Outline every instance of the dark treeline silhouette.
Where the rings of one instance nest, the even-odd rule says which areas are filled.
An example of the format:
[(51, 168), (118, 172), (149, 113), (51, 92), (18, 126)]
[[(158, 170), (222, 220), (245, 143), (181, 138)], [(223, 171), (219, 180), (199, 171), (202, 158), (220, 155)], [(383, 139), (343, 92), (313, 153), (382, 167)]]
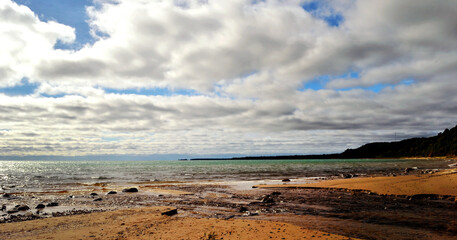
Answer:
[(335, 154), (309, 155), (268, 156), (252, 156), (232, 158), (196, 158), (190, 160), (263, 160), (296, 159), (345, 159), (368, 158), (396, 158), (419, 157), (457, 157), (457, 126), (449, 130), (449, 128), (436, 136), (425, 138), (413, 138), (395, 142), (379, 142), (366, 144), (356, 149), (346, 149), (343, 153)]

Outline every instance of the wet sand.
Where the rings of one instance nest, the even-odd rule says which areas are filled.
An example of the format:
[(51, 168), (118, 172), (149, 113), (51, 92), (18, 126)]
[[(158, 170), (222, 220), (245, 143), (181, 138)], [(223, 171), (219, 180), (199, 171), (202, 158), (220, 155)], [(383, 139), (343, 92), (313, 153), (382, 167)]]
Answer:
[(3, 224), (0, 233), (3, 239), (130, 239), (351, 239), (343, 236), (307, 229), (288, 223), (241, 219), (235, 219), (223, 220), (211, 218), (184, 218), (177, 216), (165, 216), (160, 214), (170, 209), (165, 207), (152, 207), (113, 211), (84, 215), (72, 216), (16, 223)]
[[(332, 179), (309, 184), (294, 184), (303, 181), (294, 179), (287, 183), (276, 184), (282, 180), (269, 181), (269, 185), (260, 185), (254, 182), (237, 183), (234, 185), (215, 182), (199, 183), (165, 182), (135, 182), (129, 187), (137, 187), (139, 191), (134, 193), (122, 192), (122, 187), (111, 184), (93, 185), (93, 189), (82, 191), (70, 191), (51, 193), (16, 193), (0, 200), (10, 209), (15, 205), (27, 205), (33, 209), (10, 214), (1, 211), (0, 236), (6, 239), (210, 239), (209, 234), (215, 234), (220, 239), (370, 239), (457, 239), (457, 206), (455, 202), (456, 178), (457, 170), (446, 170), (422, 175), (419, 171), (412, 171), (403, 176), (389, 177), (364, 177), (348, 179)], [(50, 206), (39, 212), (33, 208), (39, 203), (47, 204), (51, 202), (59, 203), (54, 207)], [(178, 214), (171, 216), (160, 215), (168, 208), (177, 208)], [(106, 194), (114, 189), (117, 194)], [(245, 188), (257, 184), (258, 188)]]
[(257, 187), (264, 188), (323, 188), (361, 190), (365, 190), (373, 193), (387, 195), (406, 195), (408, 196), (430, 194), (429, 195), (457, 196), (457, 168), (429, 174), (419, 174), (402, 176), (378, 177), (371, 177), (347, 179), (338, 179), (308, 184), (292, 184), (260, 185)]

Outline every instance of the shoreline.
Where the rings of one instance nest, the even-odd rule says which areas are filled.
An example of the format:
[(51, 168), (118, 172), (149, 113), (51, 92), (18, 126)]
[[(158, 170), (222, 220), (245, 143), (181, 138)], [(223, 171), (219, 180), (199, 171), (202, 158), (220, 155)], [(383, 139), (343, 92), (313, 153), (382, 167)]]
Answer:
[[(338, 184), (359, 182), (367, 187), (366, 180), (375, 181), (382, 179), (391, 179), (404, 183), (406, 179), (425, 178), (435, 179), (434, 184), (450, 185), (439, 178), (451, 175), (453, 180), (457, 175), (457, 169), (450, 169), (427, 173), (421, 173), (424, 169), (415, 169), (406, 171), (398, 169), (398, 171), (362, 175), (347, 179), (343, 176), (304, 178), (300, 179), (290, 178), (291, 182), (284, 182), (280, 179), (247, 181), (218, 181), (196, 182), (170, 181), (147, 181), (133, 182), (129, 185), (109, 183), (104, 184), (94, 183), (90, 185), (83, 191), (69, 191), (53, 194), (21, 193), (8, 200), (3, 197), (3, 202), (10, 202), (8, 210), (16, 204), (27, 205), (32, 209), (8, 215), (5, 211), (0, 213), (4, 220), (0, 226), (11, 226), (8, 233), (16, 239), (27, 236), (37, 239), (41, 238), (43, 231), (38, 229), (22, 232), (30, 224), (41, 224), (45, 222), (53, 226), (66, 219), (87, 218), (88, 213), (92, 218), (109, 218), (123, 211), (130, 212), (133, 221), (140, 223), (146, 219), (150, 222), (164, 225), (173, 230), (177, 226), (157, 219), (156, 216), (142, 215), (141, 211), (148, 209), (169, 207), (178, 209), (178, 214), (171, 217), (180, 223), (193, 222), (198, 229), (204, 225), (208, 229), (218, 229), (217, 234), (225, 239), (243, 239), (227, 235), (235, 230), (226, 230), (222, 227), (232, 222), (255, 221), (247, 223), (257, 227), (245, 231), (249, 233), (265, 230), (258, 221), (266, 221), (281, 224), (292, 224), (288, 229), (299, 227), (300, 231), (291, 230), (286, 232), (315, 231), (315, 239), (320, 235), (323, 240), (331, 234), (339, 239), (384, 239), (386, 235), (393, 239), (453, 239), (457, 233), (455, 200), (430, 196), (410, 198), (380, 193), (355, 186), (351, 189), (343, 186), (324, 186), (323, 184)], [(136, 234), (153, 239), (172, 239), (168, 232), (161, 235), (150, 227), (141, 228), (132, 224), (129, 228), (132, 235), (115, 235), (124, 239), (135, 239)], [(47, 203), (56, 202), (57, 206), (48, 206), (38, 213), (35, 207), (38, 202)], [(92, 229), (93, 234), (83, 238), (105, 239), (97, 236), (106, 232), (100, 230)], [(185, 227), (198, 233), (197, 239), (212, 232)], [(136, 187), (138, 192), (126, 193), (121, 190), (128, 187)], [(281, 235), (271, 235), (267, 231), (264, 239)], [(155, 232), (156, 235), (140, 235), (144, 232)], [(299, 182), (311, 179), (314, 183)], [(117, 194), (106, 194), (115, 189)], [(396, 187), (391, 183), (389, 187)], [(264, 183), (270, 185), (258, 185)]]

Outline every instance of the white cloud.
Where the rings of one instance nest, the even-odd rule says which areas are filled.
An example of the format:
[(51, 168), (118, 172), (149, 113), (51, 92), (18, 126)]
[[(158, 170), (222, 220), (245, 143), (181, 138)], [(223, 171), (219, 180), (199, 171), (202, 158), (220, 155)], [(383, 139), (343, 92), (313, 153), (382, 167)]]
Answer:
[[(0, 155), (15, 155), (154, 154), (171, 153), (236, 154), (313, 153), (340, 151), (369, 141), (392, 140), (395, 132), (404, 137), (427, 134), (455, 125), (457, 106), (456, 92), (457, 34), (456, 4), (452, 1), (327, 1), (317, 16), (304, 11), (300, 5), (305, 1), (148, 1), (136, 0), (108, 1), (96, 0), (97, 7), (88, 7), (89, 23), (98, 41), (77, 51), (54, 50), (55, 41), (71, 42), (75, 40), (74, 29), (54, 22), (42, 22), (27, 8), (8, 1), (0, 2), (0, 87), (16, 85), (24, 76), (40, 84), (33, 95), (12, 97), (0, 94)], [(197, 90), (197, 95), (148, 96), (106, 93), (103, 89), (158, 88)], [(321, 75), (338, 76), (351, 71), (359, 72), (359, 78), (332, 79), (323, 90), (299, 90), (305, 83)], [(330, 26), (321, 18), (334, 13), (341, 14), (344, 19), (338, 27)], [(376, 93), (362, 88), (384, 83), (390, 86)], [(413, 79), (412, 85), (401, 84), (404, 79)], [(339, 88), (355, 88), (344, 91)]]
[(24, 6), (20, 6), (9, 0), (5, 0), (0, 3), (0, 41), (2, 46), (0, 49), (0, 86), (11, 86), (21, 81), (22, 78), (31, 76), (37, 63), (54, 52), (53, 47), (57, 41), (67, 42), (68, 43), (74, 41), (75, 37), (74, 29), (70, 27), (51, 21), (47, 22), (40, 21), (36, 15), (28, 8)]

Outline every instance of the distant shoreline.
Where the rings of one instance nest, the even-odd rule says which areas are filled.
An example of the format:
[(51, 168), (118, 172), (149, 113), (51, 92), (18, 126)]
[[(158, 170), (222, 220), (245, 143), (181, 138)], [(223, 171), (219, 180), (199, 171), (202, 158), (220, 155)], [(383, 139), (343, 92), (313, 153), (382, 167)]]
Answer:
[[(352, 159), (376, 159), (378, 160), (383, 159), (390, 160), (388, 159), (411, 160), (423, 160), (444, 159), (455, 160), (457, 157), (453, 156), (445, 157), (390, 157), (368, 158), (364, 157), (358, 158), (351, 158), (334, 156), (331, 154), (333, 156), (327, 155), (302, 155), (280, 156), (250, 156), (244, 157), (222, 158), (201, 158), (183, 159), (179, 159), (179, 161), (198, 161), (227, 160), (231, 161), (232, 160), (321, 160), (344, 159), (348, 160)], [(334, 155), (339, 155), (338, 153)]]

